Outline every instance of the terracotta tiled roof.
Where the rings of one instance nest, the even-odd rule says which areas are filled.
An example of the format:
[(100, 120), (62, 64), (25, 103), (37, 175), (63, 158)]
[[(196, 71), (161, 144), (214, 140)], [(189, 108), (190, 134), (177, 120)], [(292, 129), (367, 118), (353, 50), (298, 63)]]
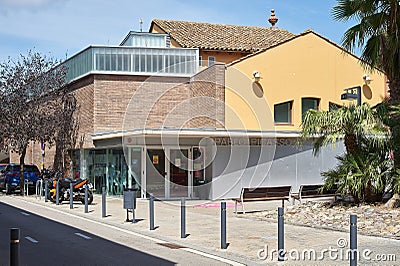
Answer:
[(197, 48), (207, 50), (221, 50), (236, 51), (251, 52), (265, 49), (291, 38), (293, 38), (295, 35), (285, 30), (267, 27), (243, 26), (205, 23), (154, 19), (151, 26), (150, 31), (156, 25), (171, 36), (178, 44), (185, 48)]
[[(293, 35), (293, 37), (281, 42), (275, 44), (265, 49), (261, 49), (253, 53), (244, 56), (238, 59), (233, 61), (226, 66), (230, 66), (240, 62), (257, 55), (266, 51), (282, 45), (288, 42), (293, 41), (301, 37), (305, 36), (309, 34), (313, 34), (318, 37), (339, 49), (345, 54), (347, 54), (357, 59), (358, 60), (362, 60), (356, 55), (337, 44), (333, 41), (317, 33), (310, 29), (307, 30), (297, 35)], [(377, 68), (375, 68), (379, 71), (383, 71)]]

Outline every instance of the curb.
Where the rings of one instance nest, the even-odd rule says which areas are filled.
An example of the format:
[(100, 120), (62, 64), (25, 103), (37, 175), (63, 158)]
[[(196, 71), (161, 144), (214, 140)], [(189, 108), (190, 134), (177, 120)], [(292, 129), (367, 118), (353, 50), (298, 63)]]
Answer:
[[(54, 204), (45, 204), (44, 200), (39, 202), (32, 201), (25, 198), (26, 196), (22, 197), (11, 195), (13, 199), (28, 203), (34, 205), (54, 211), (61, 213), (66, 213), (73, 216), (84, 219), (103, 224), (123, 230), (131, 231), (131, 232), (136, 234), (141, 235), (146, 238), (152, 238), (153, 241), (157, 243), (170, 243), (184, 247), (182, 249), (188, 252), (192, 252), (189, 249), (224, 259), (239, 263), (245, 265), (264, 265), (261, 263), (257, 263), (257, 262), (246, 257), (242, 256), (229, 252), (229, 250), (223, 251), (218, 251), (205, 248), (201, 246), (195, 245), (178, 240), (167, 237), (150, 232), (146, 232), (132, 228), (127, 228), (128, 225), (133, 223), (128, 222), (121, 224), (117, 224), (113, 222), (105, 220), (107, 218), (100, 218), (89, 216), (87, 216), (83, 213), (74, 212), (69, 209), (60, 209), (56, 208)], [(8, 203), (2, 202), (6, 205)], [(34, 199), (32, 195), (32, 199)]]

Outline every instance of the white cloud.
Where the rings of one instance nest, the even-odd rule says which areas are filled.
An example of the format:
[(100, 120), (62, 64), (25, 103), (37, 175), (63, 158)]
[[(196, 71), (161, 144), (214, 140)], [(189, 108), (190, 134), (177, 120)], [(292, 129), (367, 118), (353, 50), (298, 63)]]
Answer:
[[(320, 25), (323, 30), (315, 29), (320, 33), (325, 34), (332, 39), (329, 29), (318, 16), (310, 16), (307, 10), (316, 9), (314, 0), (305, 0), (309, 4), (303, 7), (303, 1), (293, 0), (282, 1), (270, 0), (265, 4), (264, 0), (247, 0), (246, 5), (237, 5), (236, 1), (226, 0), (167, 0), (148, 0), (142, 1), (134, 0), (0, 0), (0, 55), (0, 59), (17, 54), (25, 52), (27, 48), (35, 47), (46, 53), (50, 52), (58, 58), (65, 58), (66, 52), (71, 55), (90, 45), (118, 45), (125, 35), (131, 30), (139, 31), (139, 17), (144, 19), (143, 30), (148, 31), (152, 19), (156, 18), (161, 19), (181, 20), (230, 24), (267, 26), (271, 8), (276, 8), (279, 19), (278, 26), (298, 34), (308, 28)], [(332, 5), (336, 0), (326, 0)], [(324, 1), (323, 7), (327, 9), (327, 5)], [(331, 30), (338, 32), (336, 27)], [(310, 21), (309, 16), (316, 21)]]
[(17, 11), (29, 11), (36, 12), (42, 10), (46, 10), (49, 8), (62, 5), (69, 0), (0, 0), (0, 15), (7, 15), (10, 13)]
[(4, 7), (36, 7), (46, 5), (54, 1), (50, 0), (0, 0), (0, 5)]
[[(165, 19), (173, 19), (216, 22), (224, 22), (218, 11), (209, 6), (200, 6), (194, 1), (190, 3), (180, 0), (153, 0), (143, 1), (119, 0), (112, 1), (106, 0), (71, 0), (67, 1), (57, 0), (17, 0), (18, 4), (12, 0), (0, 0), (0, 10), (6, 1), (10, 4), (12, 2), (14, 6), (9, 5), (9, 11), (2, 16), (0, 11), (0, 24), (6, 27), (0, 27), (0, 35), (19, 40), (37, 48), (47, 46), (46, 52), (50, 52), (59, 58), (64, 58), (66, 51), (69, 56), (90, 45), (108, 45), (118, 45), (125, 35), (131, 30), (139, 31), (139, 18), (143, 18), (144, 22), (143, 27), (144, 32), (148, 30), (152, 19), (156, 18)], [(5, 51), (5, 47), (0, 43), (0, 50)], [(54, 2), (59, 3), (54, 6)]]

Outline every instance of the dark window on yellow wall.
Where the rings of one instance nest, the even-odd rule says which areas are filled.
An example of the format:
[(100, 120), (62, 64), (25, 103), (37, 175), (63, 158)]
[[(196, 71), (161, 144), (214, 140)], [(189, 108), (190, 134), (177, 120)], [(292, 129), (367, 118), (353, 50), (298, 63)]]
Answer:
[(283, 124), (288, 124), (292, 123), (292, 101), (287, 102), (274, 105), (274, 122), (278, 124), (282, 123)]
[(319, 99), (315, 98), (302, 98), (302, 119), (304, 120), (305, 113), (309, 110), (311, 109), (316, 110), (318, 110), (319, 104)]
[(341, 108), (341, 106), (337, 104), (330, 102), (329, 103), (329, 111), (334, 111)]

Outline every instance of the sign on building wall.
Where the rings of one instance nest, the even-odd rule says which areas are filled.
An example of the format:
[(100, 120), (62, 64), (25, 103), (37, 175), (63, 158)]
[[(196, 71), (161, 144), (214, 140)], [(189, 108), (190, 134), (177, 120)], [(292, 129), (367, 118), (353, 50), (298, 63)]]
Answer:
[(249, 138), (251, 139), (245, 138), (237, 138), (221, 137), (217, 137), (212, 139), (214, 140), (214, 141), (217, 146), (238, 146), (242, 145), (259, 146), (293, 146), (297, 144), (297, 138)]
[(154, 165), (157, 165), (159, 162), (159, 156), (157, 155), (153, 155), (152, 160)]

